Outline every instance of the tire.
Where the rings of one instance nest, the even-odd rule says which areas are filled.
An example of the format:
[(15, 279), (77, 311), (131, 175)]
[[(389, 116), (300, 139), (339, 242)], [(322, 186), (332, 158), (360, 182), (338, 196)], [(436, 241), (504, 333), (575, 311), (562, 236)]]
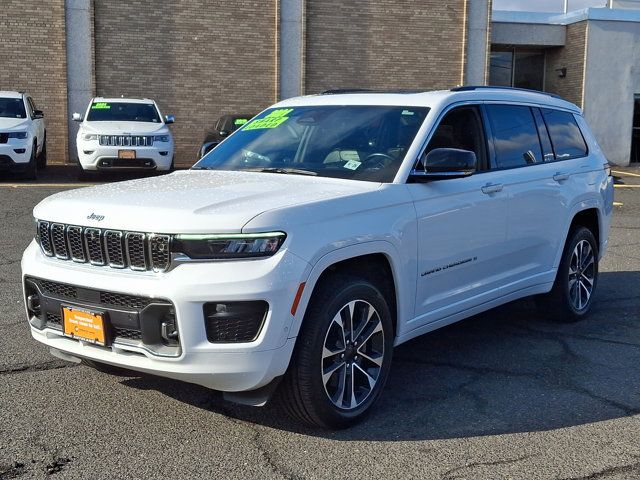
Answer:
[(137, 373), (127, 369), (87, 359), (82, 359), (82, 364), (92, 368), (103, 373), (116, 376), (134, 376), (138, 375)]
[[(552, 290), (547, 294), (538, 297), (537, 302), (539, 306), (549, 318), (561, 322), (574, 322), (584, 319), (588, 314), (591, 308), (598, 281), (598, 245), (592, 232), (584, 227), (578, 227), (571, 230), (564, 248), (560, 264)], [(581, 266), (576, 268), (580, 260)]]
[(46, 134), (45, 136), (41, 152), (37, 159), (37, 168), (38, 170), (42, 170), (46, 169), (47, 163), (46, 139)]
[(37, 180), (37, 162), (36, 153), (37, 147), (35, 142), (32, 147), (31, 157), (26, 167), (25, 171), (21, 174), (21, 178), (27, 180)]
[[(335, 275), (325, 280), (314, 293), (306, 313), (289, 368), (279, 389), (280, 402), (293, 417), (315, 426), (337, 429), (349, 427), (365, 417), (379, 398), (389, 373), (392, 356), (394, 330), (388, 304), (378, 288), (367, 280), (355, 276)], [(347, 318), (361, 318), (354, 328), (349, 328)]]
[(80, 162), (78, 161), (76, 169), (77, 169), (77, 179), (81, 181), (85, 181), (89, 179), (89, 174), (83, 168)]

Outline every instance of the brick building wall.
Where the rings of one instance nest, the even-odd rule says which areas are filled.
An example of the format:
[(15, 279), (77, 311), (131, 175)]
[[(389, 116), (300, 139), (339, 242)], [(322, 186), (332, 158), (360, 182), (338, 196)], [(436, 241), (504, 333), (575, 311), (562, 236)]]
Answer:
[(67, 156), (67, 106), (66, 73), (65, 0), (3, 0), (0, 12), (0, 90), (10, 90), (25, 91), (31, 95), (39, 108), (44, 111), (48, 137), (47, 146), (49, 162), (63, 163)]
[(220, 0), (156, 0), (151, 7), (145, 1), (95, 0), (95, 74), (97, 96), (125, 96), (153, 98), (157, 101), (163, 114), (175, 114), (176, 122), (172, 127), (176, 146), (176, 164), (190, 166), (196, 159), (196, 153), (205, 133), (221, 114), (257, 112), (275, 101), (277, 88), (276, 45), (277, 0), (237, 0), (232, 2)]
[(306, 93), (315, 93), (330, 88), (339, 88), (422, 89), (446, 88), (462, 84), (465, 32), (465, 0), (382, 0), (362, 2), (344, 2), (340, 0), (306, 0), (306, 50), (305, 87)]
[[(567, 25), (566, 46), (547, 50), (545, 90), (559, 95), (578, 106), (583, 107), (584, 78), (588, 29), (588, 21)], [(566, 67), (566, 78), (560, 78), (555, 70)]]

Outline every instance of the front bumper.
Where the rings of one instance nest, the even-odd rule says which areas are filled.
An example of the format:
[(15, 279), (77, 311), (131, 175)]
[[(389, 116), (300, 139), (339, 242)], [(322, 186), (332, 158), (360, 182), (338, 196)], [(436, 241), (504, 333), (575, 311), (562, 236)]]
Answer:
[[(295, 341), (289, 334), (293, 319), (290, 310), (298, 285), (308, 273), (310, 265), (285, 250), (268, 259), (184, 264), (167, 273), (134, 272), (74, 263), (45, 257), (33, 241), (25, 252), (22, 261), (23, 278), (34, 277), (94, 289), (159, 299), (170, 302), (174, 306), (180, 345), (174, 356), (163, 356), (166, 352), (151, 351), (143, 344), (116, 341), (106, 348), (62, 336), (61, 330), (47, 326), (41, 329), (34, 327), (34, 317), (30, 319), (32, 336), (40, 342), (68, 356), (89, 359), (133, 370), (190, 382), (220, 391), (235, 392), (254, 390), (268, 384), (286, 371)], [(203, 312), (203, 303), (215, 301), (226, 302), (264, 300), (269, 304), (269, 311), (257, 340), (245, 343), (211, 343), (207, 340)], [(100, 304), (89, 304), (98, 308)]]
[(32, 145), (26, 140), (22, 140), (10, 139), (8, 143), (0, 144), (0, 171), (16, 171), (26, 168), (31, 157)]
[[(78, 160), (84, 170), (92, 171), (103, 170), (154, 170), (165, 171), (170, 170), (173, 161), (174, 149), (173, 142), (159, 142), (150, 147), (144, 147), (138, 146), (132, 147), (100, 146), (97, 141), (83, 141), (78, 141)], [(119, 159), (119, 152), (122, 150), (134, 150), (136, 153), (136, 159)]]

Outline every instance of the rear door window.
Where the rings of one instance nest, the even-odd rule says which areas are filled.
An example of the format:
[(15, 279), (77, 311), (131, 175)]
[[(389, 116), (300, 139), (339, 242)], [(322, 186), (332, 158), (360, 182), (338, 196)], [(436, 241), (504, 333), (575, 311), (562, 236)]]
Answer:
[(493, 134), (497, 168), (501, 169), (518, 167), (541, 163), (543, 159), (541, 146), (536, 124), (530, 106), (488, 104), (486, 109)]
[(548, 130), (553, 147), (556, 159), (561, 160), (573, 158), (583, 157), (587, 155), (587, 146), (573, 114), (568, 112), (551, 109), (542, 109), (542, 113)]

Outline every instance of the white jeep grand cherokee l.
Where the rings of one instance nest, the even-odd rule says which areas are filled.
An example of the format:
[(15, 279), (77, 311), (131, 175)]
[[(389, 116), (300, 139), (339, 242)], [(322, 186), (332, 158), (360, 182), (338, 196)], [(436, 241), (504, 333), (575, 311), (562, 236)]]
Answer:
[(330, 94), (288, 99), (262, 112), (201, 159), (193, 169), (158, 178), (137, 180), (58, 193), (35, 206), (36, 238), (26, 250), (22, 262), (25, 301), (32, 335), (59, 357), (105, 369), (121, 367), (191, 382), (225, 392), (227, 399), (261, 405), (279, 383), (279, 397), (294, 415), (308, 422), (334, 428), (348, 426), (363, 416), (378, 398), (389, 372), (393, 348), (419, 335), (521, 297), (537, 295), (549, 314), (567, 322), (580, 319), (590, 311), (598, 277), (598, 262), (606, 249), (612, 209), (613, 187), (608, 164), (577, 106), (546, 94), (494, 88), (464, 87), (455, 90), (413, 94)]
[(162, 116), (158, 107), (153, 100), (145, 99), (105, 98), (94, 98), (90, 103), (84, 116), (78, 113), (73, 113), (73, 120), (81, 123), (76, 140), (78, 157), (81, 175), (86, 171), (127, 170), (150, 170), (167, 171), (173, 169), (174, 144), (168, 125), (175, 122), (172, 115)]
[(0, 91), (0, 171), (8, 171), (21, 174), (28, 179), (36, 179), (37, 169), (46, 167), (46, 135), (43, 112), (37, 109), (32, 98), (22, 92), (16, 92)]

